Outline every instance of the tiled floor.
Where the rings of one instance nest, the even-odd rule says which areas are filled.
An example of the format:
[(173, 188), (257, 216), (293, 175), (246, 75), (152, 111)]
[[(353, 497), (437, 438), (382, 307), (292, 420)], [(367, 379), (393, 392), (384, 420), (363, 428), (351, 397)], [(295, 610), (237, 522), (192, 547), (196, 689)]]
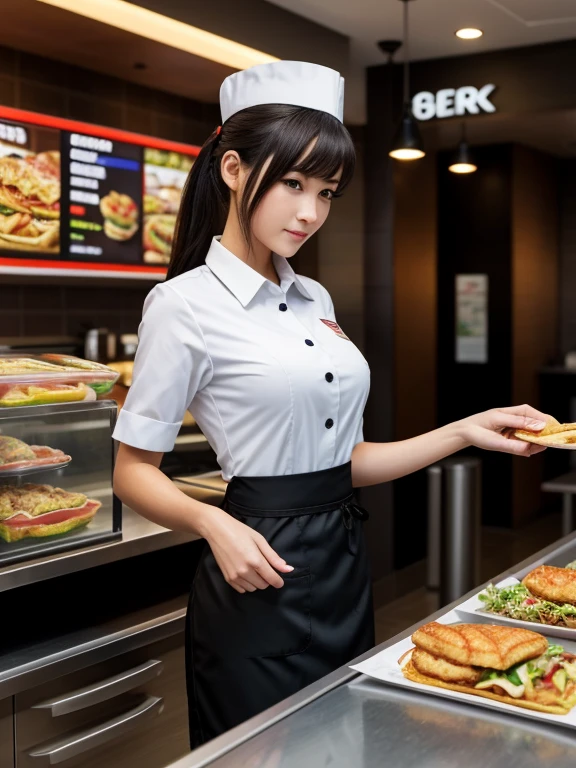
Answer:
[[(533, 522), (518, 531), (493, 528), (482, 529), (481, 548), (481, 582), (486, 581), (521, 561), (560, 538), (561, 534), (561, 524), (560, 515), (551, 515)], [(402, 631), (416, 622), (427, 617), (439, 607), (436, 593), (430, 592), (423, 587), (381, 607), (375, 612), (376, 624), (376, 641), (380, 643)]]

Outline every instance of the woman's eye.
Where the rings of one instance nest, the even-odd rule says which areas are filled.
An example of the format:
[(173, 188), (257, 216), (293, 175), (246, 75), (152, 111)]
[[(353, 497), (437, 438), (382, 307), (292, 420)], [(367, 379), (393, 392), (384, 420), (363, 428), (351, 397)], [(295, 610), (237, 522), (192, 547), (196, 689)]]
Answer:
[(328, 189), (321, 191), (321, 195), (325, 197), (326, 199), (331, 200), (334, 198), (334, 191), (329, 189)]
[(297, 189), (301, 188), (300, 182), (294, 179), (287, 179), (283, 180), (284, 185), (285, 183), (289, 188), (293, 189)]

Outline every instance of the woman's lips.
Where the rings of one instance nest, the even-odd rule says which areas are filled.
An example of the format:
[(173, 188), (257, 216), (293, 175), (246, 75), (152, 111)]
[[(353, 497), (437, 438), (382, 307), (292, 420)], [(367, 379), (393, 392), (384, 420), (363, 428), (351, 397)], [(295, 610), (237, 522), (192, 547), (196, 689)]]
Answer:
[(307, 237), (307, 233), (299, 231), (284, 230), (289, 234), (291, 235), (295, 238), (301, 240)]

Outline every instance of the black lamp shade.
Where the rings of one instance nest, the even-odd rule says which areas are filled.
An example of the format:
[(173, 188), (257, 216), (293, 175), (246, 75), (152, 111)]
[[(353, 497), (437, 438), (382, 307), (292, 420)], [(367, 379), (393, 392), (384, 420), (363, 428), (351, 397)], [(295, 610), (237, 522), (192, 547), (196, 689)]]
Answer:
[(389, 154), (396, 159), (405, 160), (419, 159), (425, 155), (422, 139), (417, 121), (414, 117), (409, 105), (405, 105), (401, 121), (397, 131)]
[(471, 173), (477, 170), (477, 166), (474, 161), (473, 155), (466, 141), (462, 140), (459, 144), (449, 166), (449, 170), (453, 172), (462, 174)]

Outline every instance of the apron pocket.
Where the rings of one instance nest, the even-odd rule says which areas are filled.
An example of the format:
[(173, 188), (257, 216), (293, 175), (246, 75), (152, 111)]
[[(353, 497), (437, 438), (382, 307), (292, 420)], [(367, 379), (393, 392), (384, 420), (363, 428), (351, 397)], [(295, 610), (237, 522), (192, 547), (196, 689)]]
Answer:
[(311, 578), (310, 567), (305, 567), (288, 575), (282, 574), (284, 585), (281, 589), (270, 587), (250, 593), (240, 594), (227, 585), (230, 603), (226, 612), (226, 621), (228, 629), (227, 653), (245, 658), (250, 658), (284, 656), (301, 653), (307, 649), (311, 639)]

